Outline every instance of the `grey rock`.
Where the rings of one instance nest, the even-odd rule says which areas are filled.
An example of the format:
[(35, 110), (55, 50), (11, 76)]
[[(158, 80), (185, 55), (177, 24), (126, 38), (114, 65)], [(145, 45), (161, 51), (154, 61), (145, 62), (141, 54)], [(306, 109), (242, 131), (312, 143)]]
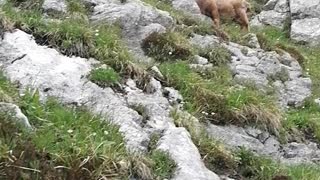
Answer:
[(320, 98), (318, 98), (313, 101), (320, 106)]
[(193, 36), (194, 37), (190, 38), (190, 43), (195, 46), (197, 46), (201, 48), (207, 48), (214, 47), (219, 45), (219, 40), (216, 36), (212, 36), (206, 35), (208, 36), (202, 36), (197, 34), (193, 34)]
[(296, 19), (315, 18), (319, 18), (320, 16), (320, 0), (311, 0), (307, 1), (303, 0), (289, 0), (290, 2), (290, 8), (292, 19)]
[(89, 81), (85, 78), (93, 68), (91, 64), (95, 61), (76, 57), (69, 57), (63, 56), (53, 49), (42, 46), (38, 46), (32, 37), (24, 32), (17, 30), (12, 33), (6, 33), (3, 40), (0, 45), (0, 63), (6, 76), (13, 82), (19, 82), (22, 92), (29, 87), (39, 90), (41, 100), (46, 100), (47, 96), (55, 97), (63, 103), (68, 104), (84, 105), (94, 113), (100, 114), (107, 119), (120, 126), (120, 132), (123, 133), (128, 149), (132, 151), (145, 151), (149, 139), (148, 134), (144, 131), (140, 125), (142, 118), (137, 112), (127, 107), (124, 99), (119, 96), (109, 88), (102, 89), (95, 84)]
[(154, 32), (164, 32), (168, 28), (172, 27), (173, 23), (173, 19), (168, 12), (162, 11), (157, 9), (138, 0), (127, 0), (127, 2), (122, 4), (119, 0), (107, 0), (95, 2), (97, 4), (94, 8), (92, 15), (90, 19), (95, 23), (99, 24), (104, 23), (119, 23), (122, 28), (122, 32), (128, 46), (132, 51), (135, 55), (137, 60), (147, 60), (148, 58), (144, 56), (143, 51), (140, 46), (141, 42), (149, 35)]
[(213, 64), (211, 63), (203, 65), (201, 64), (189, 64), (189, 66), (190, 68), (195, 70), (196, 71), (200, 72), (201, 73), (206, 73), (204, 72), (209, 71), (213, 69)]
[(0, 112), (1, 116), (5, 116), (6, 117), (10, 119), (8, 120), (15, 121), (13, 122), (23, 126), (25, 128), (31, 130), (32, 128), (32, 127), (29, 122), (27, 117), (23, 114), (18, 106), (14, 104), (8, 103), (6, 103), (0, 102)]
[[(315, 164), (319, 163), (320, 150), (315, 143), (310, 142), (305, 144), (301, 143), (295, 143), (295, 142), (287, 144), (280, 144), (277, 138), (265, 132), (258, 130), (254, 130), (253, 128), (245, 129), (240, 127), (232, 126), (217, 126), (211, 124), (207, 126), (207, 131), (209, 135), (213, 138), (222, 142), (228, 147), (232, 149), (237, 149), (241, 147), (245, 148), (253, 152), (258, 155), (266, 156), (283, 163), (291, 165), (295, 165), (303, 163), (311, 164)], [(266, 137), (263, 141), (259, 140), (259, 136), (264, 135)], [(258, 132), (260, 134), (257, 136)]]
[(182, 95), (179, 93), (180, 92), (170, 87), (165, 87), (163, 91), (164, 96), (167, 97), (168, 101), (173, 105), (181, 104), (183, 101)]
[(159, 70), (157, 66), (153, 66), (151, 69), (151, 73), (157, 78), (163, 79), (164, 77), (160, 70)]
[(204, 65), (208, 64), (208, 59), (205, 58), (198, 55), (195, 55), (194, 59), (194, 63), (202, 65)]
[(162, 89), (161, 83), (152, 77), (148, 83), (147, 84), (145, 88), (146, 93), (161, 93), (161, 87)]
[[(280, 55), (275, 52), (267, 52), (259, 48), (250, 48), (231, 42), (227, 44), (220, 44), (224, 47), (229, 50), (232, 55), (231, 62), (229, 65), (232, 72), (234, 81), (241, 85), (254, 84), (259, 89), (263, 91), (267, 88), (271, 88), (269, 84), (273, 84), (278, 96), (278, 104), (283, 108), (287, 108), (288, 104), (296, 107), (302, 105), (305, 99), (311, 95), (311, 79), (309, 78), (302, 77), (302, 69), (297, 61), (287, 53), (284, 53)], [(194, 37), (190, 38), (190, 43), (201, 48), (213, 47), (218, 44), (215, 36), (208, 36), (194, 35)], [(189, 64), (190, 67), (201, 72), (210, 69), (209, 65)], [(280, 81), (274, 84), (277, 80), (281, 80), (285, 82)]]
[[(107, 120), (119, 126), (119, 131), (123, 134), (127, 148), (131, 151), (142, 153), (146, 151), (149, 143), (149, 138), (150, 134), (155, 133), (161, 134), (161, 138), (158, 144), (158, 149), (168, 152), (177, 164), (177, 169), (174, 179), (218, 179), (217, 175), (207, 169), (202, 161), (198, 150), (193, 143), (187, 131), (183, 128), (176, 128), (170, 115), (171, 107), (168, 99), (157, 93), (151, 94), (146, 94), (140, 89), (136, 85), (135, 81), (129, 79), (123, 86), (131, 90), (124, 94), (116, 93), (110, 88), (101, 88), (96, 85), (85, 78), (97, 62), (92, 59), (86, 59), (75, 57), (67, 57), (60, 54), (55, 50), (44, 46), (38, 46), (31, 36), (19, 30), (12, 33), (6, 33), (3, 40), (0, 44), (0, 65), (3, 69), (5, 75), (10, 81), (19, 83), (22, 91), (29, 87), (39, 90), (41, 100), (44, 101), (49, 97), (55, 97), (63, 103), (68, 104), (84, 105), (94, 113), (100, 115)], [(141, 106), (145, 112), (140, 115), (137, 109), (131, 108)], [(171, 96), (175, 100), (180, 96)], [(173, 89), (169, 91), (176, 93)]]
[(320, 150), (318, 149), (317, 144), (313, 143), (303, 144), (293, 142), (293, 143), (288, 144), (283, 147), (284, 155), (284, 162), (290, 164), (295, 164), (310, 163), (310, 161), (313, 163), (319, 163), (320, 154)]
[[(165, 132), (163, 137), (159, 140), (160, 146), (158, 146), (158, 150), (168, 151), (169, 149), (173, 150), (168, 153), (174, 161), (178, 164), (178, 168), (173, 178), (175, 180), (209, 180), (207, 179), (214, 180), (218, 180), (220, 179), (217, 175), (206, 169), (204, 164), (201, 160), (201, 157), (196, 146), (192, 142), (190, 138), (190, 134), (183, 128), (176, 128), (172, 129), (169, 129)], [(189, 169), (191, 165), (192, 169)]]
[[(291, 31), (291, 38), (297, 41), (302, 42), (306, 42), (311, 44), (312, 45), (316, 45), (320, 44), (320, 18), (308, 18), (304, 19), (292, 20)], [(320, 8), (320, 4), (319, 2), (319, 6)]]
[[(258, 21), (263, 24), (265, 25), (269, 25), (274, 26), (280, 28), (282, 28), (286, 19), (287, 19), (288, 15), (288, 13), (283, 13), (272, 10), (270, 11), (262, 11), (257, 17)], [(255, 24), (257, 24), (256, 22)]]
[(248, 33), (248, 34), (243, 37), (243, 38), (247, 39), (247, 45), (251, 48), (260, 48), (260, 45), (258, 39), (256, 35), (252, 33)]
[(150, 134), (155, 133), (161, 134), (161, 137), (157, 144), (157, 149), (163, 151), (168, 152), (172, 159), (176, 162), (177, 166), (177, 170), (173, 179), (184, 179), (201, 179), (205, 180), (208, 179), (212, 180), (217, 179), (217, 175), (216, 175), (207, 169), (202, 161), (198, 150), (193, 143), (188, 132), (183, 128), (178, 128), (174, 126), (173, 120), (170, 116), (171, 107), (168, 100), (162, 96), (156, 95), (146, 95), (142, 93), (138, 92), (134, 92), (126, 95), (127, 101), (129, 106), (139, 106), (144, 108), (144, 113), (146, 117), (147, 115), (147, 120), (144, 125), (146, 129)]
[(68, 12), (67, 11), (67, 6), (65, 0), (44, 0), (42, 7), (45, 11), (46, 13), (54, 15), (58, 13), (59, 14)]
[(290, 10), (288, 0), (271, 0), (267, 2), (268, 3), (264, 6), (264, 10), (259, 14), (255, 17), (253, 19), (250, 23), (254, 26), (258, 26), (269, 25), (277, 27), (282, 28), (288, 17), (289, 19), (290, 15)]
[(281, 28), (284, 27), (289, 19), (291, 22), (291, 38), (295, 40), (300, 42), (304, 42), (308, 43), (312, 45), (319, 45), (320, 41), (320, 24), (320, 0), (312, 0), (308, 1), (302, 0), (270, 0), (265, 6), (263, 11), (255, 17), (253, 19), (251, 22), (252, 25), (258, 26), (269, 25)]
[(263, 9), (266, 11), (271, 10), (273, 10), (278, 2), (278, 0), (270, 0), (265, 4)]

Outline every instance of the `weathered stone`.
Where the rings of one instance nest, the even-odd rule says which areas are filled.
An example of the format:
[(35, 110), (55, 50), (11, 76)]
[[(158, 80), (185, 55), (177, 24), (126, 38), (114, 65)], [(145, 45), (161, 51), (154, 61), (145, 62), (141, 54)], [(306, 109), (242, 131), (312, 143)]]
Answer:
[(151, 78), (149, 82), (147, 84), (145, 88), (146, 93), (161, 93), (161, 89), (162, 87), (160, 82), (153, 78)]
[[(169, 101), (160, 93), (146, 94), (136, 86), (134, 80), (129, 79), (123, 86), (131, 90), (124, 94), (116, 93), (110, 88), (101, 88), (86, 79), (96, 61), (92, 59), (86, 59), (74, 57), (67, 57), (60, 54), (55, 50), (44, 46), (38, 46), (31, 36), (18, 30), (12, 33), (6, 33), (3, 40), (0, 44), (0, 64), (3, 69), (5, 75), (13, 82), (18, 82), (22, 90), (28, 87), (39, 90), (41, 100), (45, 100), (49, 96), (55, 97), (63, 103), (68, 104), (84, 105), (95, 114), (98, 114), (115, 124), (119, 125), (119, 131), (123, 134), (127, 148), (131, 151), (145, 152), (149, 144), (149, 136), (153, 133), (157, 133), (161, 135), (161, 139), (157, 144), (159, 150), (168, 152), (177, 164), (177, 168), (174, 179), (184, 179), (188, 178), (195, 179), (218, 179), (217, 175), (207, 169), (202, 161), (198, 150), (193, 143), (187, 131), (183, 128), (176, 128), (170, 115), (171, 107)], [(183, 97), (174, 94), (178, 92), (173, 89), (169, 89), (169, 96), (173, 101), (177, 101)], [(136, 110), (134, 107), (140, 107)]]
[[(207, 126), (207, 131), (210, 136), (215, 139), (220, 141), (226, 145), (230, 148), (234, 149), (238, 149), (239, 147), (243, 147), (254, 152), (258, 155), (263, 155), (271, 158), (278, 161), (279, 160), (283, 163), (294, 165), (304, 163), (312, 164), (319, 163), (320, 158), (320, 151), (315, 143), (308, 143), (306, 144), (298, 143), (280, 144), (278, 140), (273, 136), (265, 132), (259, 130), (255, 130), (251, 128), (248, 130), (240, 127), (232, 126), (217, 126), (211, 124)], [(258, 139), (262, 135), (267, 138)]]
[(151, 72), (156, 78), (163, 79), (164, 77), (160, 70), (159, 70), (157, 66), (153, 66), (151, 69)]
[(198, 55), (195, 55), (194, 60), (193, 62), (200, 65), (204, 65), (208, 64), (208, 59), (205, 58)]
[[(320, 0), (307, 0), (309, 1), (301, 0), (289, 0), (290, 2), (290, 8), (292, 19), (297, 19), (314, 18), (320, 18)], [(316, 25), (315, 23), (314, 25)]]
[(247, 45), (251, 48), (260, 48), (260, 45), (258, 39), (256, 35), (252, 33), (248, 33), (248, 34), (243, 37), (243, 38), (247, 40)]
[[(302, 77), (302, 69), (297, 61), (287, 53), (280, 55), (275, 52), (267, 52), (259, 48), (250, 48), (231, 42), (227, 44), (222, 43), (222, 46), (228, 49), (232, 55), (231, 62), (229, 65), (234, 75), (233, 80), (239, 84), (254, 84), (258, 88), (264, 91), (266, 88), (270, 88), (269, 84), (273, 84), (277, 93), (280, 107), (286, 108), (288, 105), (297, 106), (301, 106), (305, 99), (311, 95), (311, 79)], [(203, 48), (214, 47), (217, 43), (215, 36), (208, 36), (194, 35), (194, 37), (190, 38), (190, 43), (196, 46)], [(209, 67), (198, 64), (189, 64), (190, 67), (201, 72), (209, 69)], [(278, 80), (282, 80), (274, 84), (274, 82)]]
[(172, 27), (173, 23), (173, 19), (168, 12), (162, 11), (157, 9), (138, 0), (127, 0), (126, 3), (122, 3), (118, 0), (106, 0), (104, 1), (97, 1), (90, 19), (95, 23), (99, 24), (102, 23), (119, 23), (122, 28), (122, 32), (125, 39), (130, 49), (135, 55), (137, 60), (145, 60), (148, 58), (144, 56), (144, 53), (140, 46), (141, 42), (153, 32), (164, 32), (167, 28)]
[(163, 91), (164, 96), (168, 98), (168, 100), (172, 105), (176, 105), (182, 103), (183, 101), (183, 99), (180, 93), (178, 93), (180, 92), (174, 89), (169, 87), (165, 87)]
[(147, 134), (140, 125), (142, 118), (137, 112), (127, 107), (125, 100), (120, 97), (109, 88), (102, 89), (95, 84), (89, 81), (85, 78), (90, 72), (93, 67), (91, 65), (94, 60), (88, 60), (76, 57), (69, 57), (63, 56), (53, 49), (42, 46), (38, 46), (31, 36), (19, 30), (17, 30), (12, 33), (6, 33), (3, 40), (0, 45), (0, 63), (6, 76), (13, 82), (19, 82), (22, 91), (29, 87), (39, 90), (41, 99), (44, 100), (49, 96), (55, 97), (63, 103), (68, 104), (84, 105), (95, 113), (103, 115), (107, 119), (120, 126), (120, 130), (124, 135), (128, 149), (135, 151), (145, 151), (149, 139)]
[[(306, 42), (311, 44), (312, 45), (316, 45), (320, 44), (320, 18), (309, 18), (305, 19), (292, 20), (291, 31), (291, 38), (297, 41), (302, 42)], [(320, 8), (320, 4), (319, 2), (319, 6)]]
[(320, 98), (318, 98), (313, 101), (320, 106)]
[[(175, 180), (188, 180), (186, 179), (195, 180), (218, 180), (220, 179), (217, 175), (206, 169), (204, 164), (201, 160), (201, 157), (196, 146), (192, 142), (190, 138), (190, 134), (183, 128), (176, 128), (172, 129), (169, 129), (165, 132), (163, 137), (159, 140), (160, 146), (157, 148), (164, 151), (173, 150), (169, 152), (172, 159), (178, 164), (178, 168), (173, 178)], [(192, 169), (189, 169), (191, 165)]]
[(15, 121), (12, 123), (15, 123), (19, 125), (21, 125), (25, 128), (31, 130), (32, 128), (32, 127), (29, 122), (27, 117), (23, 114), (18, 106), (14, 104), (8, 103), (6, 103), (0, 102), (0, 112), (1, 116), (3, 116), (7, 117), (8, 120), (8, 117), (10, 121)]
[(47, 13), (53, 15), (64, 13), (68, 12), (67, 11), (67, 6), (65, 0), (44, 0), (42, 7), (45, 11)]

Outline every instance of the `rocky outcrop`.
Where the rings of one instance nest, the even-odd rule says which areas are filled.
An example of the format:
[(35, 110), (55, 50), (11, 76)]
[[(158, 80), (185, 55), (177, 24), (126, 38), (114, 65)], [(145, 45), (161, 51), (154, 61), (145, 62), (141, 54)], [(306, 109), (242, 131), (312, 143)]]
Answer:
[(269, 25), (277, 27), (282, 28), (287, 19), (289, 18), (290, 14), (289, 2), (286, 0), (270, 0), (264, 7), (264, 11), (263, 11), (253, 19), (251, 24), (257, 26), (264, 24), (265, 25)]
[(207, 131), (210, 136), (220, 141), (230, 148), (235, 149), (242, 147), (255, 153), (261, 155), (267, 156), (275, 160), (292, 165), (297, 164), (308, 163), (312, 164), (320, 162), (320, 150), (315, 143), (310, 142), (306, 144), (293, 142), (286, 144), (280, 144), (276, 138), (268, 133), (255, 129), (251, 127), (244, 128), (233, 126), (218, 126), (210, 124), (207, 127)]
[(297, 41), (302, 42), (310, 43), (312, 45), (318, 45), (320, 42), (320, 12), (320, 0), (305, 1), (303, 0), (271, 0), (264, 6), (264, 10), (259, 14), (251, 21), (251, 25), (261, 26), (264, 25), (269, 25), (281, 28), (287, 23), (287, 25), (292, 25), (290, 26), (291, 32), (291, 38)]
[[(71, 104), (79, 106), (84, 106), (93, 112), (118, 125), (120, 131), (124, 136), (127, 148), (131, 151), (143, 153), (148, 150), (149, 136), (154, 133), (160, 134), (160, 139), (157, 145), (157, 149), (168, 152), (171, 157), (177, 164), (177, 169), (175, 173), (174, 179), (207, 179), (218, 180), (219, 178), (216, 174), (208, 170), (202, 161), (198, 150), (192, 142), (189, 134), (185, 128), (178, 128), (174, 125), (173, 120), (170, 116), (171, 105), (167, 97), (173, 102), (180, 103), (176, 100), (182, 97), (174, 90), (166, 88), (166, 92), (161, 86), (160, 83), (150, 82), (157, 84), (153, 92), (145, 93), (141, 89), (137, 88), (134, 81), (130, 80), (122, 86), (124, 93), (117, 93), (110, 88), (102, 88), (91, 82), (85, 78), (92, 69), (98, 62), (92, 59), (87, 59), (75, 57), (67, 57), (60, 54), (55, 50), (44, 46), (38, 46), (31, 36), (20, 30), (16, 30), (12, 33), (5, 33), (4, 38), (0, 43), (0, 64), (3, 69), (4, 73), (10, 81), (18, 83), (22, 91), (29, 87), (38, 89), (40, 94), (41, 100), (46, 100), (47, 97), (54, 97), (66, 104)], [(165, 98), (163, 92), (167, 93)]]
[(91, 19), (94, 23), (119, 23), (122, 28), (122, 32), (125, 39), (128, 44), (129, 48), (137, 55), (137, 60), (144, 59), (143, 52), (140, 46), (140, 43), (153, 32), (164, 32), (168, 28), (172, 27), (173, 23), (173, 19), (168, 12), (162, 11), (157, 9), (138, 0), (128, 0), (124, 3), (122, 3), (118, 0), (107, 0), (105, 1), (99, 1), (95, 2), (95, 6), (92, 14)]
[(299, 0), (290, 0), (291, 20), (292, 18), (291, 29), (291, 38), (300, 42), (306, 42), (310, 43), (314, 45), (319, 45), (320, 43), (320, 0), (307, 1)]
[[(240, 84), (244, 84), (252, 83), (256, 85), (256, 87), (262, 90), (269, 88), (275, 88), (279, 103), (282, 107), (286, 108), (286, 106), (301, 106), (305, 99), (311, 95), (311, 79), (303, 76), (302, 69), (297, 61), (287, 53), (281, 55), (274, 52), (267, 52), (259, 48), (251, 48), (234, 43), (227, 44), (221, 44), (232, 53), (231, 63), (229, 65), (234, 75), (234, 80)], [(195, 34), (190, 40), (191, 44), (201, 47), (201, 48), (214, 47), (219, 45), (218, 39), (214, 36), (203, 36)]]
[(27, 117), (23, 114), (18, 106), (14, 104), (8, 103), (0, 102), (0, 113), (1, 117), (7, 119), (5, 120), (10, 120), (12, 123), (23, 126), (26, 129), (31, 130), (32, 128), (32, 127), (29, 122)]

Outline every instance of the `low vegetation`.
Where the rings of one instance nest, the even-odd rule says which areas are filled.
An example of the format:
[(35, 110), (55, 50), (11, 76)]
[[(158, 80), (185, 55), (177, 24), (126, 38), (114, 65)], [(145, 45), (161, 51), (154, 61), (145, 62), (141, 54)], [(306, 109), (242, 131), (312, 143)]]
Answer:
[[(130, 177), (145, 179), (170, 178), (175, 168), (175, 164), (166, 153), (157, 150), (153, 150), (145, 156), (128, 153), (125, 147), (123, 139), (116, 126), (112, 125), (108, 121), (104, 121), (99, 117), (91, 114), (83, 108), (75, 108), (62, 106), (54, 100), (50, 98), (44, 105), (40, 102), (38, 93), (28, 93), (24, 96), (19, 98), (17, 102), (35, 129), (34, 131), (26, 131), (10, 121), (4, 116), (2, 116), (0, 127), (0, 178), (19, 179), (83, 179), (116, 178), (126, 179)], [(14, 89), (8, 89), (8, 84), (2, 82), (0, 88), (5, 92), (14, 92)]]
[[(128, 153), (117, 127), (106, 121), (101, 121), (101, 117), (94, 116), (82, 108), (65, 107), (51, 99), (44, 104), (40, 103), (38, 94), (28, 94), (22, 98), (11, 98), (18, 97), (13, 85), (0, 76), (0, 101), (14, 102), (20, 106), (35, 128), (34, 132), (25, 132), (3, 118), (0, 124), (0, 177), (35, 179), (93, 179), (106, 178), (127, 179), (131, 177), (141, 179), (166, 179), (171, 178), (176, 166), (166, 153), (154, 149), (159, 138), (156, 134), (151, 137), (149, 153), (144, 156)], [(304, 131), (307, 138), (320, 141), (319, 106), (310, 101), (300, 108), (290, 109), (287, 114), (283, 115), (274, 103), (273, 94), (263, 94), (250, 84), (243, 87), (237, 87), (232, 82), (232, 75), (227, 65), (230, 60), (230, 55), (227, 50), (221, 47), (200, 50), (190, 45), (187, 38), (194, 33), (203, 35), (215, 34), (210, 24), (189, 16), (172, 8), (169, 1), (143, 0), (147, 3), (162, 10), (168, 11), (178, 24), (174, 29), (162, 34), (154, 33), (145, 40), (142, 45), (146, 53), (160, 63), (160, 70), (165, 76), (165, 84), (175, 87), (181, 92), (186, 102), (184, 108), (205, 122), (209, 121), (216, 124), (225, 124), (230, 123), (238, 125), (253, 124), (276, 135), (297, 128)], [(89, 11), (81, 1), (67, 0), (68, 12), (57, 21), (47, 21), (42, 18), (41, 0), (23, 1), (10, 0), (0, 10), (0, 27), (9, 30), (19, 28), (34, 35), (38, 43), (52, 47), (69, 56), (93, 57), (111, 68), (93, 70), (89, 76), (90, 80), (102, 87), (112, 86), (120, 81), (120, 77), (145, 78), (144, 70), (131, 62), (132, 58), (121, 42), (120, 29), (117, 25), (90, 25), (87, 15)], [(286, 167), (267, 158), (259, 157), (245, 150), (235, 152), (228, 150), (208, 136), (203, 129), (197, 130), (191, 120), (182, 118), (177, 114), (173, 113), (176, 125), (187, 128), (207, 167), (215, 172), (248, 179), (270, 179), (274, 178), (313, 179), (320, 177), (319, 168), (305, 165), (290, 167)], [(268, 27), (256, 31), (260, 46), (267, 51), (286, 51), (296, 58), (313, 80), (313, 98), (320, 97), (320, 79), (319, 62), (320, 54), (317, 47), (309, 48), (295, 43), (288, 39), (288, 32)], [(196, 54), (206, 58), (214, 65), (213, 70), (200, 72), (190, 68), (188, 62)], [(235, 24), (222, 25), (233, 41), (246, 45), (246, 39)], [(260, 13), (265, 0), (252, 0), (252, 14)], [(287, 72), (283, 71), (270, 79), (275, 80), (287, 81)], [(15, 7), (21, 8), (18, 14)]]
[[(144, 156), (130, 153), (126, 150), (123, 139), (117, 127), (102, 119), (89, 113), (86, 109), (82, 108), (65, 107), (54, 100), (50, 99), (44, 104), (40, 102), (38, 94), (28, 94), (20, 99), (13, 85), (9, 84), (2, 75), (0, 79), (1, 101), (17, 103), (29, 119), (35, 130), (31, 132), (25, 132), (17, 126), (4, 120), (0, 124), (0, 178), (19, 179), (117, 179), (137, 178), (142, 179), (165, 179), (171, 177), (175, 169), (175, 164), (166, 153), (153, 149)], [(131, 58), (127, 50), (122, 44), (120, 37), (120, 29), (115, 25), (91, 25), (85, 16), (88, 11), (84, 5), (79, 1), (68, 0), (68, 15), (60, 17), (58, 21), (46, 21), (42, 16), (41, 6), (42, 2), (9, 1), (1, 8), (1, 26), (6, 30), (11, 30), (19, 28), (33, 35), (39, 44), (55, 48), (65, 55), (74, 55), (84, 57), (93, 57), (110, 66), (110, 68), (93, 70), (89, 76), (91, 80), (101, 86), (111, 86), (118, 82), (121, 76), (140, 76), (145, 72), (131, 62)], [(14, 8), (19, 7), (19, 14)]]
[(119, 83), (120, 79), (120, 77), (118, 73), (111, 68), (97, 68), (99, 69), (95, 69), (90, 72), (89, 79), (96, 84), (102, 87), (106, 87), (116, 85), (114, 84)]

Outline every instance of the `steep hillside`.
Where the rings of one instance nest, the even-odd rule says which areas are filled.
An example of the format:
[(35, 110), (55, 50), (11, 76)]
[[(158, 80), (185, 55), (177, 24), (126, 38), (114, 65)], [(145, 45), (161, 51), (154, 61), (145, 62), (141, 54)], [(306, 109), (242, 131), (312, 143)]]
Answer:
[(0, 179), (159, 179), (196, 180), (253, 179), (269, 180), (296, 179), (317, 180), (320, 176), (320, 68), (320, 54), (318, 25), (320, 0), (304, 3), (299, 0), (250, 0), (251, 33), (242, 32), (236, 23), (228, 19), (222, 19), (222, 27), (230, 41), (219, 39), (220, 33), (213, 30), (211, 20), (202, 14), (194, 0), (7, 0), (0, 0), (0, 71)]

